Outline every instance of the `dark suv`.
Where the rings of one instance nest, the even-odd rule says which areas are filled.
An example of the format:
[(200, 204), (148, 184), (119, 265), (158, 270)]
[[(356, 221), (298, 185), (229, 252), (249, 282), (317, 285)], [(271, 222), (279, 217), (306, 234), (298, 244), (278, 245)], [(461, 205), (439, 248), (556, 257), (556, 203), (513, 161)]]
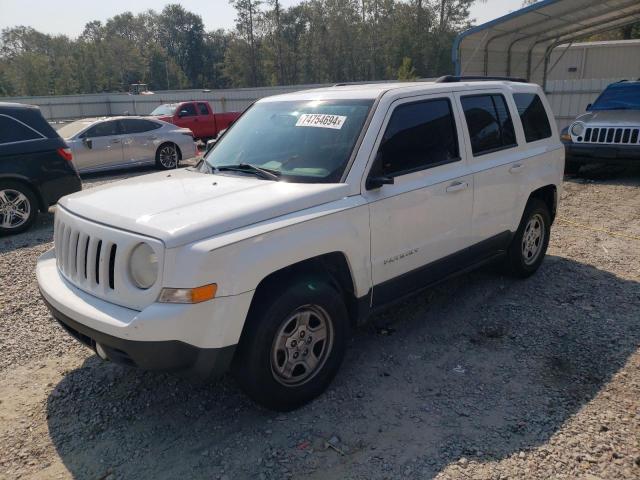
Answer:
[(71, 151), (56, 132), (43, 117), (38, 107), (20, 104), (0, 102), (0, 235), (16, 233), (26, 230), (30, 227), (39, 211), (45, 212), (63, 196), (81, 190), (80, 178), (73, 164)]
[(592, 105), (587, 106), (587, 113), (581, 115), (568, 127), (562, 133), (562, 139), (566, 149), (566, 171), (571, 172), (576, 172), (582, 164), (597, 162), (616, 164), (640, 163), (640, 81), (623, 81), (608, 85)]

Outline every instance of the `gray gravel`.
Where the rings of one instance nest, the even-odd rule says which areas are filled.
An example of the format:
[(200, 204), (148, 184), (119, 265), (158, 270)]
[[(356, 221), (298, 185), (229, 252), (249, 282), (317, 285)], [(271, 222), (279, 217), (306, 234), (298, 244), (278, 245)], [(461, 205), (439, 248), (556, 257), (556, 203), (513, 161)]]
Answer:
[[(173, 376), (133, 370), (103, 362), (68, 337), (51, 319), (39, 298), (33, 270), (37, 256), (51, 246), (52, 214), (41, 215), (31, 232), (0, 240), (0, 478), (82, 478), (103, 479), (144, 478), (363, 478), (430, 478), (451, 479), (548, 478), (587, 479), (640, 478), (640, 172), (620, 171), (610, 174), (596, 168), (583, 177), (567, 180), (546, 263), (536, 275), (522, 282), (504, 276), (492, 267), (452, 280), (378, 315), (372, 324), (354, 333), (344, 366), (328, 392), (311, 404), (284, 416), (252, 405), (229, 377), (213, 385), (194, 384)], [(144, 171), (87, 180), (84, 188)]]

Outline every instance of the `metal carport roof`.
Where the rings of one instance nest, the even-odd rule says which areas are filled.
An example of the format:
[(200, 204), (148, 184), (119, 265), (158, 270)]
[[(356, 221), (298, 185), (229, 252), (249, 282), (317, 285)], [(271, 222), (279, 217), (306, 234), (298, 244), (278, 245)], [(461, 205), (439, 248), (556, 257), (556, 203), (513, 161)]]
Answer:
[(640, 0), (543, 0), (497, 19), (470, 29), (460, 34), (456, 39), (453, 46), (453, 60), (457, 75), (481, 75), (522, 77), (544, 85), (549, 67), (550, 52), (557, 46), (579, 40), (594, 34), (616, 29), (640, 21)]

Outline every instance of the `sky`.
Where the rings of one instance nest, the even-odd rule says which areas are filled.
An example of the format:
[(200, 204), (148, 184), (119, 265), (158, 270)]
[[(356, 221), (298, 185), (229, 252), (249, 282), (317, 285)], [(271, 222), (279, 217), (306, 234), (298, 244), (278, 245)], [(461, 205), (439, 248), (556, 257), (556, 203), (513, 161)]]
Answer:
[[(81, 34), (86, 23), (93, 20), (105, 20), (117, 14), (127, 11), (137, 13), (150, 9), (160, 11), (167, 3), (178, 3), (188, 10), (201, 15), (208, 31), (220, 28), (231, 29), (234, 25), (235, 11), (226, 0), (175, 0), (171, 1), (143, 0), (0, 0), (0, 29), (21, 25), (32, 27), (41, 32), (52, 34), (65, 34), (71, 37), (76, 37)], [(523, 0), (487, 0), (486, 3), (477, 2), (472, 8), (472, 17), (480, 24), (519, 9)], [(298, 3), (301, 0), (281, 0), (284, 7)]]

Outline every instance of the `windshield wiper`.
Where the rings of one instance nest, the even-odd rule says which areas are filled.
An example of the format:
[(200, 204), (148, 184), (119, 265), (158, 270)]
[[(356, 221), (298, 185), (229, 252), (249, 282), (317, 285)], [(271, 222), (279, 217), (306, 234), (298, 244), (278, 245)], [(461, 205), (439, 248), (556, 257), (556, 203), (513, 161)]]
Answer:
[(275, 170), (258, 167), (254, 165), (246, 163), (242, 163), (234, 165), (229, 165), (215, 166), (217, 171), (238, 171), (246, 173), (254, 173), (262, 178), (277, 181), (279, 181), (281, 173), (279, 171)]

